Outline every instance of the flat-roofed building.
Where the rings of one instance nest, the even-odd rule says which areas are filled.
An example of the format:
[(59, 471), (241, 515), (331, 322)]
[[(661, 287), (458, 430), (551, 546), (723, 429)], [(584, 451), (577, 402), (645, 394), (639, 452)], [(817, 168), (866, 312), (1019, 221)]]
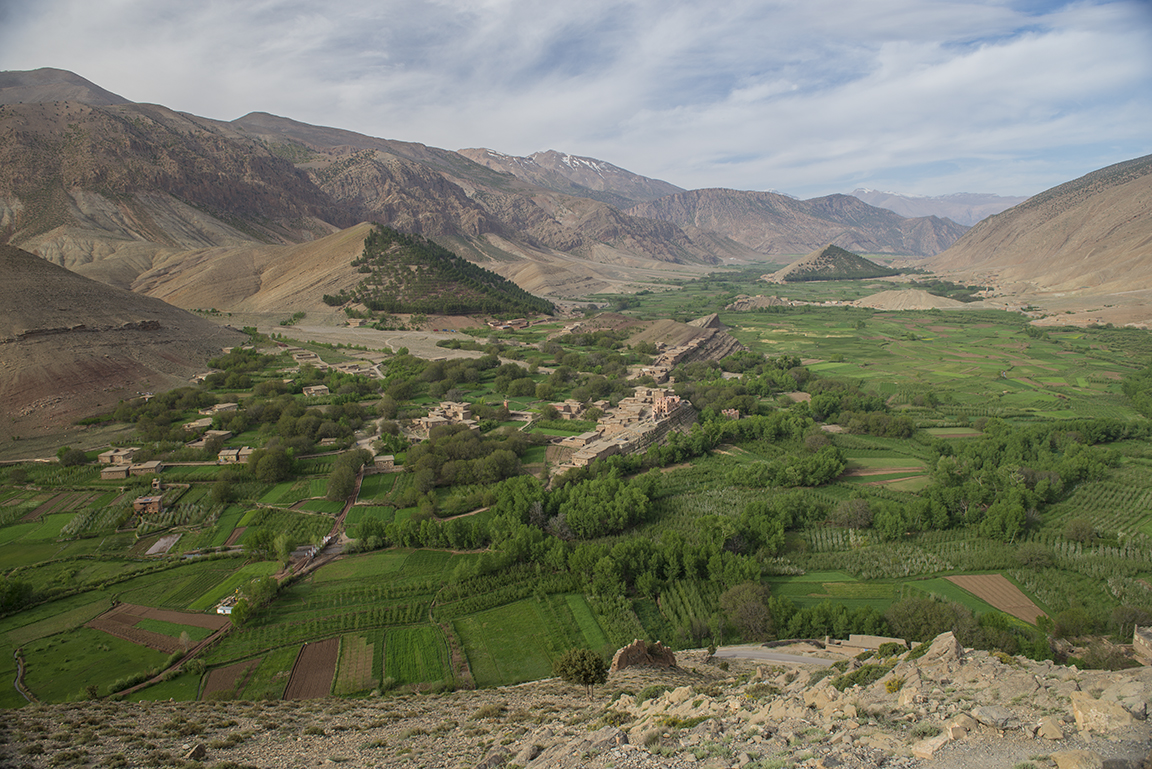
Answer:
[(254, 450), (251, 447), (245, 446), (240, 448), (227, 448), (220, 451), (217, 456), (217, 462), (223, 464), (247, 463)]
[(140, 449), (137, 447), (124, 447), (120, 448), (114, 448), (98, 454), (98, 461), (102, 464), (109, 464), (113, 465), (126, 464), (131, 464), (136, 454)]
[(101, 468), (101, 480), (116, 480), (127, 479), (129, 476), (130, 465), (126, 464), (110, 464)]
[(133, 505), (134, 511), (143, 514), (159, 514), (163, 508), (163, 495), (151, 495), (140, 497), (134, 500)]

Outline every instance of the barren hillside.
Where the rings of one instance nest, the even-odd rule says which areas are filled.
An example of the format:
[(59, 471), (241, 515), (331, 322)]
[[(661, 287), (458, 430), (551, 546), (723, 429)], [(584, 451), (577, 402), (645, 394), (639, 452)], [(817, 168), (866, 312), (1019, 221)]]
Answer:
[(1152, 156), (1146, 156), (1096, 171), (1040, 194), (1015, 207), (979, 223), (948, 250), (931, 260), (927, 265), (942, 274), (998, 285), (1006, 292), (1025, 295), (1062, 294), (1103, 297), (1109, 295), (1133, 297), (1152, 290)]
[(186, 382), (190, 376), (205, 369), (207, 359), (219, 354), (222, 347), (242, 342), (245, 336), (159, 301), (90, 280), (11, 246), (0, 246), (0, 304), (5, 308), (0, 325), (0, 399), (5, 417), (0, 423), (0, 439), (62, 431), (76, 421), (142, 392), (166, 389)]
[(807, 253), (830, 243), (855, 252), (913, 255), (929, 255), (938, 253), (950, 245), (966, 230), (953, 222), (934, 217), (906, 219), (890, 211), (874, 207), (848, 195), (835, 195), (802, 201), (772, 192), (748, 192), (724, 189), (704, 189), (675, 194), (627, 209), (633, 215), (666, 220), (682, 227), (694, 227), (724, 235), (762, 254), (766, 255)]

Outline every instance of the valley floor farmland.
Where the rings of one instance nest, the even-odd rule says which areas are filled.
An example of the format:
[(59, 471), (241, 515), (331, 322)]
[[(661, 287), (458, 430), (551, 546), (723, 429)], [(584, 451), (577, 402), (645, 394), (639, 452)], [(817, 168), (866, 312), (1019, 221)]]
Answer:
[[(528, 475), (556, 476), (549, 439), (584, 433), (597, 419), (516, 421), (502, 407), (545, 415), (547, 403), (612, 403), (641, 385), (625, 376), (651, 362), (655, 344), (629, 346), (626, 314), (567, 333), (559, 321), (523, 330), (440, 335), (473, 346), (468, 356), (432, 362), (388, 351), (370, 354), (383, 379), (301, 366), (274, 342), (267, 360), (237, 354), (205, 388), (177, 397), (124, 406), (120, 417), (136, 419), (137, 441), (170, 463), (158, 477), (174, 502), (162, 516), (137, 515), (131, 501), (151, 490), (151, 477), (103, 481), (96, 465), (25, 464), (0, 472), (0, 566), (4, 579), (0, 607), (0, 673), (15, 679), (20, 648), (28, 690), (45, 701), (109, 696), (164, 670), (183, 649), (226, 620), (213, 611), (225, 598), (260, 595), (226, 635), (132, 698), (272, 699), (510, 684), (550, 675), (553, 661), (573, 646), (606, 654), (637, 637), (691, 649), (756, 637), (723, 607), (729, 589), (751, 582), (767, 585), (773, 624), (763, 635), (921, 634), (921, 627), (896, 627), (891, 608), (920, 600), (974, 613), (965, 642), (1033, 655), (1052, 654), (1049, 633), (1080, 640), (1131, 638), (1131, 624), (1152, 619), (1152, 441), (1123, 383), (1152, 357), (1148, 332), (1114, 329), (1026, 331), (1019, 316), (981, 311), (960, 314), (807, 307), (759, 314), (724, 311), (715, 291), (688, 287), (639, 300), (638, 317), (657, 305), (674, 314), (713, 310), (753, 352), (676, 368), (676, 394), (692, 402), (700, 425), (641, 456), (613, 457), (546, 485)], [(186, 445), (183, 425), (200, 419), (201, 398), (237, 404), (224, 448), (256, 447), (277, 462), (230, 468)], [(328, 498), (347, 448), (374, 444), (400, 471), (365, 476), (337, 538), (308, 568), (301, 549), (331, 532), (349, 501)], [(475, 429), (445, 430), (429, 441), (417, 422), (442, 401), (466, 402), (480, 416)], [(304, 344), (326, 366), (348, 363), (363, 351)], [(956, 575), (1017, 586), (1022, 597), (1004, 598)], [(92, 623), (150, 643), (152, 650), (93, 628)], [(158, 540), (175, 537), (169, 555), (146, 555)], [(10, 687), (0, 705), (19, 708), (25, 700)], [(303, 388), (324, 381), (328, 395), (304, 395)]]

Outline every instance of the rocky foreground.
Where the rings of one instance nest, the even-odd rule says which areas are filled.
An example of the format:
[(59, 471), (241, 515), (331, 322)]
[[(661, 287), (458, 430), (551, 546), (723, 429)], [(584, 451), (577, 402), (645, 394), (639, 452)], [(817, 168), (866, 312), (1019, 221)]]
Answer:
[(615, 671), (591, 700), (579, 688), (554, 680), (484, 691), (284, 702), (232, 702), (125, 704), (106, 701), (26, 708), (4, 714), (0, 765), (16, 767), (101, 766), (311, 767), (332, 765), (551, 769), (555, 767), (632, 768), (890, 767), (1143, 768), (1151, 747), (1147, 712), (1152, 693), (1152, 670), (1145, 668), (1121, 672), (1085, 671), (961, 648), (950, 633), (938, 637), (919, 659), (849, 660), (845, 671), (807, 665), (755, 665), (733, 661), (728, 669), (702, 652), (680, 654), (677, 668)]

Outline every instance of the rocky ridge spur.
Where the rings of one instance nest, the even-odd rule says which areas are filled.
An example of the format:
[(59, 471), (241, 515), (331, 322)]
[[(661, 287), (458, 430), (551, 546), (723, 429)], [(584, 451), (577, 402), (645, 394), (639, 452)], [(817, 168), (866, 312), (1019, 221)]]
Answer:
[(679, 653), (676, 667), (633, 667), (613, 672), (591, 701), (577, 688), (554, 679), (517, 686), (446, 694), (404, 694), (366, 699), (324, 699), (295, 702), (231, 702), (124, 704), (106, 701), (26, 708), (6, 714), (0, 765), (36, 767), (68, 765), (214, 767), (310, 767), (330, 765), (550, 769), (570, 767), (754, 769), (793, 766), (827, 769), (834, 767), (1032, 767), (1133, 769), (1149, 767), (1150, 732), (1146, 714), (1152, 693), (1152, 670), (1088, 671), (994, 653), (964, 650), (950, 632), (935, 639), (917, 659), (919, 650), (885, 659), (846, 659), (834, 667), (718, 660), (700, 651)]

